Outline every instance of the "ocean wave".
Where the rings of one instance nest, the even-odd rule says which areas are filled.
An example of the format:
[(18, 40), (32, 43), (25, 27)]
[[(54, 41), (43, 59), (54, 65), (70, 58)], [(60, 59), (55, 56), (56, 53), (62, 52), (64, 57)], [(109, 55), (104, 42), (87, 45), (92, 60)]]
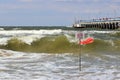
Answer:
[[(119, 79), (120, 72), (119, 74), (120, 66), (119, 68), (120, 62), (120, 44), (119, 33), (120, 32), (116, 33), (118, 31), (104, 31), (79, 31), (71, 30), (71, 31), (59, 29), (50, 30), (46, 30), (42, 29), (43, 30), (11, 30), (1, 31), (0, 34), (0, 73), (1, 71), (0, 79), (4, 80), (8, 79), (15, 80), (19, 80), (23, 79), (23, 80), (27, 79), (32, 80), (50, 80), (48, 79), (54, 80), (59, 79), (68, 80), (78, 80), (76, 79), (85, 80), (103, 80), (101, 79), (112, 80)], [(89, 35), (94, 38), (94, 42), (90, 44), (84, 45), (79, 45), (77, 39), (75, 39), (75, 34), (78, 32), (87, 33), (91, 34)], [(81, 54), (81, 64), (82, 71), (79, 71), (79, 54)], [(5, 43), (7, 44), (2, 44)]]
[[(32, 52), (36, 52), (40, 53), (38, 52), (42, 53), (40, 52), (51, 53), (79, 53), (80, 51), (80, 45), (76, 42), (72, 42), (67, 38), (69, 38), (67, 35), (67, 37), (64, 35), (58, 35), (60, 36), (43, 37), (39, 39), (37, 39), (32, 41), (31, 44), (28, 44), (22, 40), (21, 40), (18, 38), (13, 38), (7, 41), (7, 44), (3, 45), (0, 45), (0, 48), (12, 50), (19, 51)], [(87, 53), (91, 53), (98, 52), (96, 53), (103, 52), (119, 52), (120, 50), (119, 51), (120, 45), (120, 40), (110, 40), (112, 41), (107, 40), (95, 39), (93, 43), (86, 45), (81, 46), (82, 48), (82, 52)]]
[(119, 39), (119, 32), (115, 31), (111, 32), (111, 31), (106, 32), (102, 31), (77, 31), (71, 30), (71, 31), (59, 29), (47, 30), (42, 29), (40, 30), (12, 30), (0, 31), (0, 48), (6, 49), (19, 51), (32, 52), (38, 52), (55, 53), (67, 53), (65, 52), (72, 53), (79, 53), (80, 49), (78, 42), (78, 39), (75, 38), (75, 34), (78, 32), (80, 32), (87, 35), (84, 36), (91, 36), (95, 39), (93, 43), (83, 46), (82, 47), (83, 52), (87, 53), (98, 52), (117, 52), (117, 54), (120, 50), (119, 51), (120, 46)]
[(8, 30), (0, 31), (0, 44), (7, 44), (7, 41), (10, 40), (10, 39), (15, 37), (21, 40), (26, 42), (27, 44), (31, 44), (31, 42), (37, 39), (41, 39), (39, 38), (50, 35), (57, 35), (62, 33), (62, 30), (61, 29), (47, 30), (41, 29), (43, 30)]
[(0, 34), (9, 35), (13, 35), (26, 34), (58, 34), (62, 32), (62, 30), (60, 29), (55, 29), (53, 30), (10, 30), (0, 31)]
[(0, 28), (0, 31), (3, 31), (4, 29), (5, 28)]
[(0, 79), (4, 80), (9, 79), (16, 80), (21, 80), (21, 79), (25, 80), (26, 78), (30, 80), (45, 80), (43, 79), (47, 80), (51, 79), (54, 80), (59, 79), (68, 80), (75, 80), (77, 79), (82, 80), (80, 79), (86, 80), (90, 80), (88, 79), (95, 80), (103, 80), (101, 79), (112, 80), (119, 79), (119, 74), (120, 76), (119, 69), (120, 69), (119, 66), (120, 65), (119, 61), (113, 60), (110, 59), (115, 57), (106, 55), (107, 57), (111, 57), (107, 60), (107, 62), (103, 59), (98, 59), (98, 57), (94, 56), (95, 57), (91, 57), (92, 55), (87, 56), (89, 57), (84, 57), (82, 54), (81, 71), (79, 71), (79, 67), (78, 56), (74, 56), (74, 54), (72, 54), (72, 55), (68, 53), (64, 54), (52, 54), (40, 53), (42, 54), (34, 53), (27, 53), (15, 51), (7, 50), (0, 49), (0, 53), (7, 54), (11, 54), (11, 56), (1, 57), (0, 58), (0, 71), (2, 74), (0, 75)]

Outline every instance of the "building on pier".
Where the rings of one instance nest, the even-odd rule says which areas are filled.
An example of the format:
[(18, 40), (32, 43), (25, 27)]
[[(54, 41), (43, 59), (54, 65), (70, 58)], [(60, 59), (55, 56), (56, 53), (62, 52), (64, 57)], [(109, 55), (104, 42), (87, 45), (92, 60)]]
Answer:
[(99, 19), (85, 20), (81, 20), (74, 23), (73, 26), (75, 28), (90, 28), (103, 29), (116, 29), (120, 28), (120, 17), (115, 17), (117, 18), (105, 18)]

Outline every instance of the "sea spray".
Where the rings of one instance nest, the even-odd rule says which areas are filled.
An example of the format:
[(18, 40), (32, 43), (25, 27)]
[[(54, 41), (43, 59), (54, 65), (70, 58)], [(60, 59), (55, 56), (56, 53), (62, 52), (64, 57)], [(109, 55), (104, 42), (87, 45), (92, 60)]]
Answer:
[[(27, 80), (25, 79), (32, 80), (54, 80), (58, 79), (63, 80), (78, 80), (76, 79), (83, 80), (116, 80), (120, 79), (119, 75), (120, 65), (120, 44), (119, 35), (115, 37), (116, 31), (100, 31), (88, 30), (89, 34), (90, 32), (92, 36), (96, 40), (91, 44), (86, 45), (82, 46), (82, 62), (81, 68), (82, 66), (82, 71), (78, 70), (79, 66), (78, 65), (78, 55), (74, 55), (78, 53), (79, 53), (80, 50), (74, 35), (78, 31), (82, 32), (83, 31), (77, 28), (76, 30), (71, 28), (71, 31), (70, 29), (64, 30), (52, 30), (55, 28), (48, 28), (44, 30), (41, 30), (33, 27), (31, 30), (28, 30), (21, 28), (21, 31), (14, 30), (10, 28), (10, 30), (8, 30), (0, 31), (0, 41), (1, 45), (0, 48), (4, 48), (0, 50), (0, 71), (1, 75), (0, 76), (0, 80), (4, 80), (8, 79), (15, 80), (22, 80), (20, 79)], [(2, 44), (5, 42), (7, 44)], [(9, 49), (10, 50), (5, 50), (5, 49)]]
[[(40, 39), (35, 40), (30, 44), (28, 44), (17, 38), (13, 38), (9, 40), (8, 40), (6, 45), (0, 45), (0, 48), (12, 50), (17, 51), (30, 52), (34, 52), (43, 53), (41, 52), (48, 53), (79, 53), (80, 49), (79, 48), (79, 44), (76, 43), (78, 42), (71, 42), (67, 37), (63, 35), (59, 35), (59, 36), (44, 37)], [(95, 39), (93, 43), (92, 44), (84, 45), (82, 47), (82, 52), (87, 53), (102, 52), (100, 53), (105, 52), (112, 52), (110, 51), (115, 52), (120, 51), (119, 48), (120, 42), (119, 40), (115, 40), (113, 41), (114, 45), (114, 46), (109, 42), (105, 40)]]
[(51, 37), (46, 37), (39, 39), (38, 38), (35, 42), (34, 40), (30, 45), (25, 43), (25, 42), (22, 41), (16, 38), (13, 38), (9, 40), (8, 41), (6, 45), (1, 45), (0, 47), (4, 49), (8, 49), (18, 51), (33, 52), (40, 52), (55, 53), (59, 53), (72, 52), (70, 53), (75, 52), (79, 52), (77, 51), (78, 47), (77, 49), (78, 45), (75, 43), (70, 43), (68, 39), (67, 38), (67, 37), (60, 35), (62, 36), (56, 36), (55, 38)]

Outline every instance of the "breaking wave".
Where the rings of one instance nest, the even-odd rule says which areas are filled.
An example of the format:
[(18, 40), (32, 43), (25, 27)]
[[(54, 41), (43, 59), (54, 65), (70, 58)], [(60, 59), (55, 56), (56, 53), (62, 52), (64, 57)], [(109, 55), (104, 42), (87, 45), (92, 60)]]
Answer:
[(17, 51), (30, 52), (35, 52), (42, 53), (40, 52), (47, 53), (79, 53), (80, 51), (80, 46), (77, 41), (79, 40), (75, 39), (75, 35), (77, 32), (86, 33), (90, 34), (95, 39), (93, 43), (91, 44), (81, 46), (82, 48), (82, 52), (87, 53), (105, 52), (107, 53), (112, 52), (117, 53), (115, 52), (119, 53), (120, 39), (119, 41), (120, 32), (118, 31), (99, 31), (95, 30), (91, 31), (82, 31), (72, 30), (54, 29), (49, 30), (47, 29), (42, 29), (38, 30), (6, 30), (0, 31), (0, 48), (5, 49)]
[[(3, 45), (0, 45), (0, 48), (5, 49), (13, 50), (17, 51), (32, 52), (36, 52), (43, 53), (41, 52), (48, 53), (79, 53), (80, 51), (80, 45), (76, 42), (72, 42), (67, 38), (71, 38), (67, 36), (67, 37), (64, 35), (60, 35), (58, 36), (54, 36), (44, 37), (40, 39), (37, 39), (31, 42), (31, 44), (28, 44), (21, 40), (17, 38), (13, 38), (7, 41), (7, 44)], [(92, 44), (84, 45), (81, 46), (82, 50), (82, 52), (86, 53), (101, 52), (119, 52), (120, 50), (120, 40), (107, 40), (95, 39), (93, 43)]]
[[(40, 29), (30, 30), (13, 29), (11, 30), (1, 30), (0, 33), (0, 73), (1, 71), (0, 79), (3, 80), (9, 79), (14, 80), (28, 79), (31, 80), (50, 80), (48, 79), (54, 80), (58, 79), (65, 80), (78, 80), (76, 79), (83, 80), (103, 80), (101, 79), (110, 80), (116, 80), (120, 79), (120, 71), (119, 73), (120, 67), (120, 38), (120, 32), (118, 31), (79, 31), (81, 32), (90, 34), (90, 36), (94, 38), (94, 42), (90, 44), (80, 46), (77, 39), (75, 39), (75, 33), (80, 32), (76, 30), (68, 30), (58, 29), (48, 30), (43, 29), (39, 30)], [(79, 58), (78, 53), (79, 53), (81, 52), (81, 71), (77, 70), (79, 69)], [(64, 53), (62, 54), (56, 54), (58, 53)]]

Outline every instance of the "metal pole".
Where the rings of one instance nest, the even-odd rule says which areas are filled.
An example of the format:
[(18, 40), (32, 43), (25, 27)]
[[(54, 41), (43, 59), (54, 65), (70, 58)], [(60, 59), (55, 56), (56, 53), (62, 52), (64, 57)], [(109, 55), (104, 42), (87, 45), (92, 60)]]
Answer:
[[(82, 60), (81, 58), (82, 50), (82, 45), (80, 43), (80, 47), (79, 45), (80, 49), (79, 58), (79, 71), (83, 70), (82, 69), (82, 62), (81, 64)], [(79, 41), (81, 42), (81, 37)]]

